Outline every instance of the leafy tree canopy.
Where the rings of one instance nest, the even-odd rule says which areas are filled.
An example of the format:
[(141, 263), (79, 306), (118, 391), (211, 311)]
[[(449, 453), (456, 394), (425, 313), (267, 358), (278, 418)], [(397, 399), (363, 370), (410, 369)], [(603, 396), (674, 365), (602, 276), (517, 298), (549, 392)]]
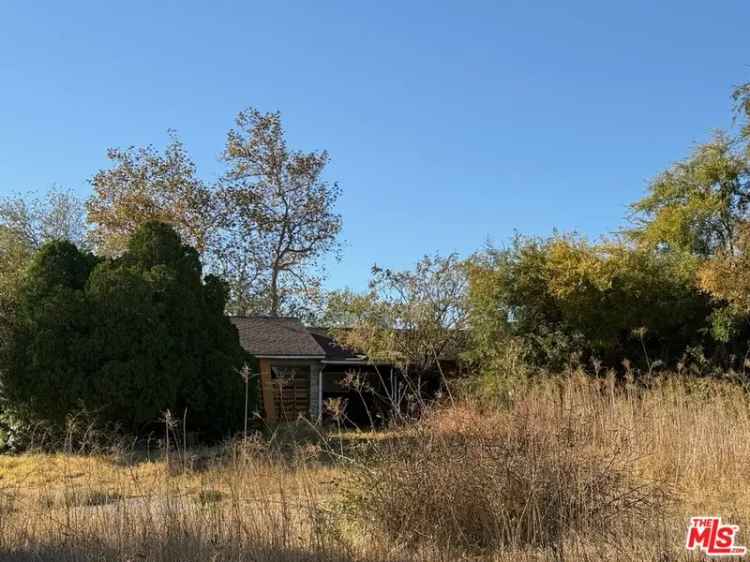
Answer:
[(107, 255), (117, 255), (127, 248), (129, 239), (139, 226), (149, 221), (160, 221), (171, 225), (180, 233), (181, 237), (202, 253), (207, 249), (214, 218), (212, 192), (196, 175), (196, 167), (182, 143), (174, 132), (170, 132), (170, 142), (162, 153), (151, 146), (108, 149), (107, 156), (113, 163), (112, 167), (98, 171), (90, 181), (94, 192), (87, 203), (88, 221), (93, 225), (91, 237), (98, 252)]
[(342, 226), (341, 216), (334, 211), (340, 192), (339, 185), (325, 181), (324, 174), (329, 158), (328, 152), (304, 152), (290, 149), (287, 144), (280, 113), (263, 113), (252, 107), (238, 114), (235, 128), (229, 131), (223, 156), (228, 167), (219, 192), (221, 225), (216, 250), (223, 277), (233, 280), (233, 309), (240, 313), (261, 309), (273, 315), (305, 315), (320, 293), (321, 274), (320, 259), (329, 253), (338, 256), (339, 248), (337, 238)]
[(511, 338), (522, 339), (531, 362), (557, 368), (568, 362), (572, 353), (601, 358), (612, 365), (627, 357), (632, 359), (643, 358), (641, 335), (648, 334), (645, 340), (652, 355), (664, 360), (673, 360), (698, 338), (710, 312), (708, 300), (694, 285), (694, 267), (678, 256), (637, 249), (617, 241), (592, 244), (576, 236), (556, 235), (547, 239), (517, 237), (509, 248), (503, 250), (491, 249), (475, 258), (470, 269), (469, 309), (473, 340), (479, 359), (491, 357)]
[(691, 253), (705, 258), (723, 250), (731, 251), (735, 241), (737, 226), (748, 219), (748, 205), (750, 201), (750, 161), (738, 142), (720, 133), (711, 142), (701, 146), (686, 161), (678, 163), (655, 179), (650, 186), (647, 196), (632, 205), (636, 227), (629, 232), (632, 238), (644, 246), (666, 250)]

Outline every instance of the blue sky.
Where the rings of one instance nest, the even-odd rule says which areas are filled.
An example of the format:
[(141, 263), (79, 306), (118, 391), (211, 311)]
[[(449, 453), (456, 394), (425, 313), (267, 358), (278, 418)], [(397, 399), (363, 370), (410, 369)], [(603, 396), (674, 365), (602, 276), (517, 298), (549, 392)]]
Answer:
[(330, 286), (364, 287), (371, 264), (406, 268), (422, 255), (433, 251), (471, 253), (489, 239), (504, 244), (516, 230), (533, 235), (573, 229), (595, 238), (621, 227), (629, 203), (641, 196), (650, 178), (709, 137), (713, 129), (731, 127), (731, 87), (750, 79), (750, 46), (747, 41), (750, 1), (511, 2), (26, 2), (7, 0), (0, 4), (0, 195), (60, 185), (88, 195), (88, 178), (106, 164), (106, 147), (165, 143), (169, 127), (177, 130), (208, 181), (222, 173), (218, 157), (235, 113), (246, 106), (282, 111), (291, 146), (302, 149), (328, 149), (333, 159), (327, 177), (342, 184), (345, 252), (341, 263), (329, 265)]

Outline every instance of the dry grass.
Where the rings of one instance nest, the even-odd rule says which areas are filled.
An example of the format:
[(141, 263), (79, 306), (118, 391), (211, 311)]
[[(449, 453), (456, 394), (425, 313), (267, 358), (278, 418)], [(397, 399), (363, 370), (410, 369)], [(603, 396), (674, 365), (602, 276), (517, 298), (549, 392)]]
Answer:
[(688, 560), (682, 544), (689, 515), (718, 514), (741, 527), (740, 542), (750, 542), (750, 493), (745, 484), (750, 476), (750, 401), (737, 386), (715, 381), (698, 383), (676, 378), (657, 379), (646, 389), (573, 375), (513, 389), (516, 399), (502, 408), (466, 403), (434, 411), (418, 424), (375, 436), (333, 434), (322, 440), (288, 441), (278, 450), (262, 441), (228, 447), (208, 465), (193, 463), (197, 470), (171, 470), (163, 461), (111, 456), (27, 455), (0, 458), (0, 559), (82, 561), (105, 560), (190, 561), (219, 560), (329, 561), (556, 560)]
[(517, 411), (480, 415), (471, 408), (452, 408), (435, 414), (403, 432), (402, 436), (388, 445), (375, 447), (369, 463), (354, 479), (351, 498), (363, 520), (392, 538), (415, 544), (437, 545), (442, 549), (457, 549), (480, 552), (531, 545), (556, 548), (573, 532), (610, 536), (622, 530), (623, 522), (641, 527), (662, 516), (670, 496), (668, 486), (639, 477), (631, 469), (637, 459), (610, 441), (599, 447), (589, 447), (586, 432), (574, 427), (558, 426), (538, 417), (539, 412)]

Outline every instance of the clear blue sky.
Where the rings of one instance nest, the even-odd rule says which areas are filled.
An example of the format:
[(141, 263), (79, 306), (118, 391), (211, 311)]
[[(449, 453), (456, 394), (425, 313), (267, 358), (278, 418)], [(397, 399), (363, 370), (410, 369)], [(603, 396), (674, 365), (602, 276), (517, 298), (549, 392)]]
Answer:
[(707, 138), (713, 129), (731, 127), (731, 87), (750, 78), (749, 1), (507, 2), (38, 2), (7, 0), (0, 4), (0, 195), (58, 184), (88, 194), (87, 179), (106, 164), (105, 147), (165, 143), (167, 128), (177, 129), (206, 179), (216, 178), (221, 169), (217, 158), (236, 111), (250, 105), (283, 112), (291, 146), (303, 149), (328, 149), (333, 158), (328, 177), (341, 182), (345, 248), (343, 262), (330, 266), (330, 286), (364, 287), (371, 263), (401, 268), (432, 251), (468, 253), (490, 239), (503, 244), (515, 231), (545, 235), (555, 228), (599, 236), (621, 227), (629, 203), (641, 196), (649, 178)]

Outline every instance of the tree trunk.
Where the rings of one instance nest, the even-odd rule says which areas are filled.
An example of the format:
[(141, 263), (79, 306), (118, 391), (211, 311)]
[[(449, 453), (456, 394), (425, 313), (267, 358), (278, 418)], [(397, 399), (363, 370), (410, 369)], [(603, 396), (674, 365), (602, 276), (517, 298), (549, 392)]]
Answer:
[(271, 293), (271, 307), (270, 314), (273, 318), (278, 316), (279, 303), (278, 288), (278, 270), (274, 268), (272, 274), (270, 291)]

